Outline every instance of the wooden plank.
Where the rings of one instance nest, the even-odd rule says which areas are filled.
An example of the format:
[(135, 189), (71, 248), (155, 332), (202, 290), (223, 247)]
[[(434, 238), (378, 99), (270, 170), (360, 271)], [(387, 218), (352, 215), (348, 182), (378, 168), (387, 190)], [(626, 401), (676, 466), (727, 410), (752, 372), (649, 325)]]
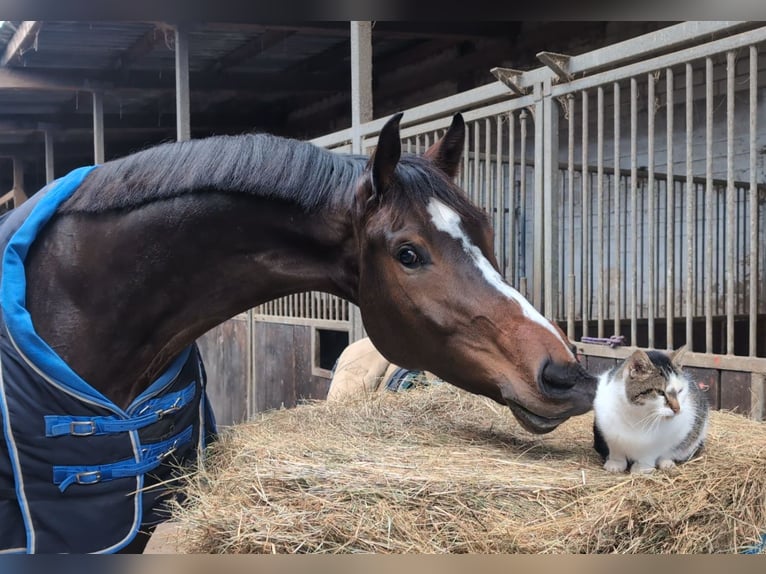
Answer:
[[(697, 367), (713, 368), (722, 370), (743, 371), (758, 373), (766, 373), (766, 358), (756, 357), (716, 355), (697, 352), (687, 352), (684, 359), (686, 365)], [(637, 347), (627, 346), (612, 348), (607, 346), (587, 343), (577, 342), (578, 354), (590, 356), (608, 357), (619, 359), (623, 359), (631, 354)]]
[(719, 386), (720, 371), (715, 369), (691, 367), (684, 367), (684, 370), (688, 373), (695, 383), (699, 384), (707, 396), (711, 409), (720, 409), (720, 384)]
[(723, 410), (733, 410), (741, 414), (749, 415), (751, 408), (751, 374), (749, 373), (734, 371), (722, 371), (720, 377), (720, 408)]
[(249, 383), (248, 368), (248, 328), (247, 321), (232, 319), (216, 327), (197, 340), (204, 362), (208, 380), (208, 395), (214, 410), (218, 425), (224, 426), (245, 422), (248, 414), (248, 387)]
[(613, 358), (590, 356), (586, 356), (586, 368), (591, 374), (598, 375), (607, 371), (617, 365), (619, 361)]
[(254, 363), (256, 386), (253, 395), (255, 400), (254, 411), (259, 412), (270, 409), (279, 408), (285, 403), (285, 397), (289, 397), (294, 386), (294, 367), (295, 363), (294, 334), (295, 326), (272, 323), (261, 323), (255, 331), (254, 344)]

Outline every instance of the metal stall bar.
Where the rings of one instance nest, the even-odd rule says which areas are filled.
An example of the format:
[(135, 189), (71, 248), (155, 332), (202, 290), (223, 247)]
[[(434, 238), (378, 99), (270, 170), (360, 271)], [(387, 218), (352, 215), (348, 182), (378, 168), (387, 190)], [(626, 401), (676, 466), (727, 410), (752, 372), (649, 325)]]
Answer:
[(503, 181), (503, 118), (499, 114), (495, 119), (496, 127), (496, 158), (495, 201), (495, 211), (494, 226), (496, 258), (502, 272), (504, 266), (505, 246), (507, 243), (505, 240), (504, 225), (505, 195)]
[[(549, 98), (544, 97), (543, 86), (537, 83), (534, 88), (535, 103), (533, 108), (534, 132), (534, 167), (533, 239), (532, 254), (533, 278), (533, 291), (531, 300), (536, 308), (549, 317), (545, 308), (544, 293), (545, 282), (543, 267), (543, 260), (546, 248), (544, 235), (551, 226), (544, 226), (545, 218), (545, 202), (544, 197), (545, 191), (544, 178), (547, 171), (544, 159), (544, 143), (545, 135), (548, 130), (544, 117), (544, 101)], [(555, 219), (550, 219), (551, 224), (555, 226)], [(546, 86), (551, 86), (548, 79)], [(546, 171), (540, 174), (541, 168)]]
[(631, 320), (631, 344), (637, 347), (637, 311), (638, 303), (637, 290), (638, 284), (637, 280), (638, 260), (638, 240), (637, 193), (637, 97), (637, 78), (630, 78), (630, 85), (630, 213), (630, 218), (632, 263), (630, 276), (631, 308), (630, 314)]
[(542, 116), (544, 129), (539, 143), (542, 148), (542, 164), (544, 171), (541, 178), (537, 175), (541, 164), (536, 161), (536, 181), (540, 181), (542, 185), (541, 195), (536, 194), (537, 199), (542, 198), (542, 204), (536, 200), (535, 205), (535, 213), (541, 215), (536, 218), (542, 227), (543, 250), (537, 250), (540, 255), (540, 264), (536, 270), (535, 283), (542, 283), (544, 297), (542, 301), (545, 316), (554, 321), (559, 315), (557, 305), (559, 290), (559, 268), (561, 261), (559, 254), (560, 237), (559, 220), (559, 211), (562, 197), (558, 180), (559, 172), (559, 111), (557, 99), (548, 97), (551, 83), (548, 79), (543, 86)]
[(734, 103), (735, 51), (727, 51), (726, 56), (726, 97), (727, 109), (726, 116), (727, 128), (726, 165), (727, 175), (726, 198), (726, 259), (724, 263), (726, 286), (726, 353), (730, 355), (734, 353), (734, 305), (735, 299), (734, 284), (736, 260), (735, 255), (735, 207), (734, 162), (734, 116), (735, 108)]
[(693, 68), (691, 63), (687, 63), (685, 70), (685, 95), (686, 125), (686, 163), (687, 239), (686, 255), (687, 263), (686, 294), (686, 345), (688, 351), (693, 351), (693, 319), (695, 308), (695, 283), (694, 279), (696, 258), (695, 240), (696, 230), (696, 187), (693, 180)]
[(750, 225), (749, 263), (750, 267), (749, 296), (749, 347), (748, 354), (752, 357), (756, 357), (757, 347), (757, 326), (759, 273), (758, 260), (759, 255), (758, 232), (758, 210), (757, 161), (756, 141), (757, 137), (757, 107), (758, 85), (758, 52), (756, 46), (750, 46), (749, 54), (749, 157), (750, 187), (749, 191)]
[(507, 256), (505, 272), (505, 279), (518, 287), (517, 277), (516, 242), (517, 235), (516, 230), (516, 202), (515, 161), (515, 141), (516, 115), (514, 111), (508, 112), (509, 132), (508, 136), (509, 154), (509, 160), (508, 185), (509, 189), (508, 208), (508, 237), (506, 241), (507, 249)]
[(482, 187), (482, 206), (487, 212), (488, 216), (492, 217), (491, 180), (491, 127), (489, 118), (485, 118), (484, 124), (485, 132), (485, 147), (483, 156), (484, 158), (484, 184)]
[(705, 283), (704, 287), (705, 311), (705, 327), (706, 353), (713, 354), (713, 332), (712, 309), (713, 283), (714, 285), (713, 270), (713, 198), (714, 193), (712, 172), (713, 136), (713, 74), (714, 70), (712, 58), (708, 57), (706, 61), (706, 71), (705, 75), (706, 89), (706, 173), (705, 196)]
[(665, 301), (666, 329), (666, 349), (673, 349), (674, 297), (675, 292), (674, 288), (675, 272), (674, 266), (675, 256), (675, 243), (674, 239), (675, 227), (675, 184), (673, 174), (673, 138), (674, 116), (674, 78), (672, 68), (666, 68), (666, 165), (666, 260), (666, 297)]
[(575, 97), (571, 92), (567, 97), (567, 102), (566, 106), (568, 119), (568, 161), (567, 174), (568, 196), (567, 200), (568, 236), (568, 265), (569, 271), (567, 283), (567, 337), (574, 342), (575, 336), (575, 267), (575, 259), (574, 255), (575, 249), (574, 196), (574, 142), (575, 120)]
[(177, 141), (185, 141), (190, 139), (190, 107), (189, 84), (189, 43), (187, 30), (176, 25), (175, 32), (175, 70), (176, 92), (176, 107)]
[(656, 78), (654, 73), (649, 73), (647, 77), (648, 84), (647, 91), (648, 130), (647, 135), (647, 184), (648, 204), (647, 208), (648, 216), (648, 255), (646, 263), (648, 274), (648, 297), (647, 314), (648, 348), (655, 348), (655, 304), (656, 298), (655, 287), (656, 244), (655, 169), (655, 150), (654, 146), (655, 128), (655, 86)]
[(582, 280), (582, 338), (589, 335), (588, 321), (590, 316), (590, 301), (591, 295), (590, 290), (591, 268), (590, 270), (591, 251), (589, 247), (590, 241), (590, 179), (587, 167), (588, 163), (588, 91), (582, 90), (582, 142), (581, 149), (582, 161), (581, 166), (582, 235), (582, 270), (581, 274)]
[(44, 136), (45, 158), (46, 183), (49, 183), (55, 179), (54, 170), (54, 156), (53, 133), (51, 129), (44, 129)]
[[(351, 78), (351, 137), (352, 153), (359, 154), (364, 153), (362, 127), (364, 123), (371, 121), (373, 116), (372, 79), (372, 24), (368, 21), (350, 21), (350, 56)], [(366, 336), (359, 308), (355, 304), (350, 311), (349, 343), (353, 342)]]
[(527, 124), (527, 119), (528, 113), (526, 109), (522, 109), (520, 116), (520, 144), (521, 148), (520, 167), (520, 199), (519, 222), (519, 255), (518, 259), (519, 271), (519, 289), (524, 297), (528, 296), (526, 269), (526, 156)]
[[(604, 276), (605, 272), (604, 227), (604, 174), (603, 170), (604, 154), (604, 93), (603, 86), (598, 86), (597, 91), (597, 132), (596, 136), (597, 144), (596, 149), (597, 157), (596, 162), (597, 166), (596, 183), (597, 190), (596, 194), (597, 206), (596, 220), (597, 224), (597, 263), (598, 267), (597, 276), (596, 302), (597, 320), (597, 337), (604, 338)], [(583, 168), (587, 169), (585, 163)]]
[(613, 211), (614, 215), (613, 232), (615, 244), (614, 269), (612, 280), (612, 286), (614, 301), (614, 335), (618, 337), (621, 333), (622, 277), (621, 269), (622, 265), (622, 247), (621, 238), (622, 234), (621, 215), (621, 203), (620, 199), (621, 193), (620, 146), (621, 127), (620, 118), (621, 108), (620, 101), (621, 93), (619, 83), (615, 82), (613, 86), (613, 105), (614, 109), (613, 122), (614, 157), (613, 194), (614, 200)]
[(103, 93), (95, 91), (92, 92), (93, 110), (93, 126), (94, 160), (95, 165), (104, 163), (104, 131), (103, 108)]
[(479, 196), (479, 190), (480, 182), (479, 178), (480, 174), (480, 122), (476, 120), (473, 124), (474, 145), (473, 148), (473, 184), (470, 190), (469, 196), (475, 204), (481, 206)]

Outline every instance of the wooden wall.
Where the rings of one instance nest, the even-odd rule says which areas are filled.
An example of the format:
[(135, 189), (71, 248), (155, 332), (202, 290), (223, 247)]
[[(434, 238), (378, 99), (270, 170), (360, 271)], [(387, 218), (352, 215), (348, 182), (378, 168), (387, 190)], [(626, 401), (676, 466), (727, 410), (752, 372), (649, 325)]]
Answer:
[(304, 325), (294, 325), (264, 322), (254, 322), (254, 374), (253, 413), (269, 409), (294, 406), (304, 399), (325, 399), (331, 382), (329, 378), (312, 374), (312, 327)]
[(197, 340), (206, 369), (208, 384), (208, 396), (212, 404), (218, 425), (230, 425), (245, 421), (248, 416), (248, 399), (250, 383), (252, 379), (250, 365), (250, 330), (248, 314), (242, 314), (216, 327)]

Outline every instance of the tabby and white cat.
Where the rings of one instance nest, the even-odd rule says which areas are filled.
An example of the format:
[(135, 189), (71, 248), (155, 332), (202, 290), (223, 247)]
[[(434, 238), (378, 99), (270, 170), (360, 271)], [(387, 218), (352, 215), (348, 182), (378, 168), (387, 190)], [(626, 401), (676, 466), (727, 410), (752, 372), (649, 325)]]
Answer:
[(605, 461), (604, 468), (611, 472), (623, 472), (629, 468), (632, 473), (650, 473), (657, 467), (667, 469), (690, 459), (701, 450), (707, 432), (709, 407), (706, 395), (680, 368), (686, 346), (670, 353), (636, 350), (620, 365), (600, 376), (594, 403), (594, 447)]

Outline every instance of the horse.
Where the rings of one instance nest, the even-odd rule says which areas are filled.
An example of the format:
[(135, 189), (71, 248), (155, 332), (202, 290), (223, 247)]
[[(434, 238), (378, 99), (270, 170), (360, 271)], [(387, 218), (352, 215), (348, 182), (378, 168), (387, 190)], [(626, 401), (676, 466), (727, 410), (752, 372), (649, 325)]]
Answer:
[[(183, 450), (192, 457), (214, 431), (204, 391), (204, 369), (194, 341), (211, 328), (241, 312), (278, 297), (311, 290), (329, 292), (358, 305), (365, 329), (375, 346), (388, 360), (407, 369), (428, 371), (458, 387), (508, 406), (525, 429), (542, 434), (591, 409), (597, 381), (578, 362), (573, 346), (559, 327), (545, 318), (501, 276), (493, 249), (490, 219), (455, 183), (465, 139), (464, 118), (456, 113), (446, 134), (421, 155), (401, 153), (398, 113), (386, 121), (372, 156), (333, 153), (306, 142), (259, 133), (167, 143), (98, 165), (81, 168), (48, 185), (7, 216), (12, 229), (0, 235), (4, 248), (0, 301), (2, 305), (0, 401), (4, 438), (0, 453), (11, 461), (0, 469), (0, 548), (31, 552), (140, 552), (152, 527), (147, 518), (161, 501), (138, 499), (149, 484), (161, 492), (154, 475)], [(35, 397), (8, 382), (21, 367), (30, 367), (41, 389)], [(77, 401), (77, 416), (49, 411), (54, 393), (59, 403)], [(88, 495), (119, 492), (126, 527), (118, 526), (118, 500), (113, 497), (92, 503)], [(14, 546), (3, 541), (3, 528), (23, 522)], [(122, 453), (124, 460), (94, 452), (99, 441)], [(37, 452), (44, 441), (58, 441), (53, 455)], [(94, 525), (86, 509), (108, 504)], [(67, 516), (65, 525), (50, 523), (52, 515)], [(82, 525), (80, 539), (67, 536)], [(207, 431), (190, 422), (208, 422)]]

